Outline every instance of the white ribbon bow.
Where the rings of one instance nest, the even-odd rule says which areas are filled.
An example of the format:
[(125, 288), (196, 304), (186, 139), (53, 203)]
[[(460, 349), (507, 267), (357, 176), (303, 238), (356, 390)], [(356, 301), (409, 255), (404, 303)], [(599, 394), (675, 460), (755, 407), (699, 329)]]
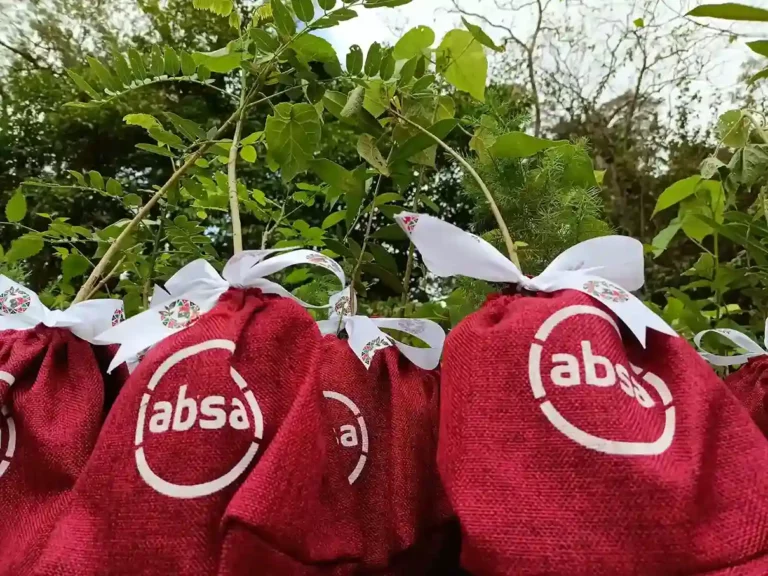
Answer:
[(76, 336), (93, 344), (98, 344), (98, 335), (112, 326), (121, 322), (124, 318), (123, 301), (113, 299), (102, 299), (90, 300), (73, 305), (65, 311), (47, 309), (35, 293), (0, 274), (0, 330), (29, 330), (40, 324), (53, 328), (67, 328)]
[(629, 292), (642, 288), (644, 281), (643, 246), (638, 240), (621, 236), (604, 236), (585, 241), (563, 252), (537, 277), (529, 279), (509, 260), (482, 238), (466, 232), (453, 225), (428, 215), (403, 212), (395, 218), (417, 248), (428, 270), (439, 278), (461, 275), (482, 280), (516, 284), (529, 291), (553, 292), (564, 289), (573, 289), (588, 295), (604, 304), (624, 322), (645, 348), (647, 328), (673, 336), (678, 335), (671, 327)]
[[(206, 260), (196, 260), (181, 269), (166, 282), (165, 289), (156, 287), (150, 308), (100, 335), (99, 341), (106, 344), (121, 344), (120, 348), (109, 367), (108, 373), (124, 362), (131, 362), (143, 352), (172, 334), (193, 324), (200, 316), (214, 307), (222, 294), (230, 288), (259, 288), (265, 293), (291, 298), (306, 308), (323, 308), (327, 306), (313, 306), (298, 299), (280, 285), (263, 277), (290, 267), (301, 264), (312, 264), (329, 270), (337, 276), (342, 286), (345, 284), (345, 275), (340, 265), (332, 259), (317, 252), (309, 250), (297, 250), (290, 252), (275, 249), (242, 252), (229, 260), (221, 276)], [(283, 253), (264, 260), (268, 256), (279, 252)]]
[[(321, 332), (325, 335), (336, 335), (341, 327), (346, 330), (350, 347), (367, 369), (371, 366), (374, 355), (377, 351), (394, 345), (415, 365), (423, 369), (434, 370), (439, 364), (445, 339), (445, 332), (437, 323), (423, 319), (395, 319), (373, 318), (356, 315), (349, 287), (330, 297), (330, 312), (329, 319), (317, 322)], [(383, 332), (380, 328), (396, 329), (417, 337), (427, 344), (429, 348), (419, 348), (402, 343)]]
[[(699, 354), (712, 365), (717, 366), (725, 366), (740, 365), (747, 362), (752, 358), (760, 356), (768, 356), (768, 352), (759, 345), (744, 334), (735, 330), (729, 329), (713, 329), (700, 332), (695, 336), (694, 341), (700, 350)], [(708, 333), (716, 333), (722, 336), (737, 346), (747, 351), (742, 354), (730, 356), (723, 356), (714, 354), (704, 351), (700, 344), (703, 336)], [(766, 322), (766, 333), (764, 341), (764, 345), (768, 350), (768, 319)]]

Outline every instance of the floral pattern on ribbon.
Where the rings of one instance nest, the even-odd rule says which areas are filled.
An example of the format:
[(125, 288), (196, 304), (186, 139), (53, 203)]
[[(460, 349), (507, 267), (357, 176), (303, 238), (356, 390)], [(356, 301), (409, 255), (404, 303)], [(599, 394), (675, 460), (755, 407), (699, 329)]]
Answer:
[(111, 324), (113, 327), (119, 324), (126, 319), (124, 309), (125, 308), (121, 307), (116, 309), (113, 314), (111, 320)]
[(408, 233), (412, 233), (417, 225), (419, 217), (417, 216), (403, 216), (401, 219), (404, 226)]
[(338, 263), (334, 260), (324, 255), (320, 254), (311, 254), (306, 257), (306, 260), (309, 262), (334, 271), (340, 272), (341, 268)]
[(31, 303), (31, 298), (28, 293), (18, 288), (12, 287), (0, 294), (0, 313), (7, 315), (12, 315), (21, 314), (27, 311)]
[(378, 337), (366, 344), (361, 353), (360, 358), (366, 367), (370, 367), (372, 361), (375, 353), (378, 350), (387, 348), (392, 346), (392, 342), (387, 338), (383, 337)]
[(341, 296), (334, 306), (334, 313), (339, 316), (343, 317), (352, 316), (351, 298), (347, 296)]
[(173, 329), (181, 329), (189, 326), (198, 320), (201, 314), (199, 306), (190, 300), (182, 299), (177, 299), (166, 306), (163, 310), (159, 311), (162, 324), (168, 328)]
[(618, 303), (622, 303), (629, 300), (629, 294), (621, 288), (609, 282), (602, 280), (592, 280), (585, 283), (583, 287), (588, 294), (600, 300)]

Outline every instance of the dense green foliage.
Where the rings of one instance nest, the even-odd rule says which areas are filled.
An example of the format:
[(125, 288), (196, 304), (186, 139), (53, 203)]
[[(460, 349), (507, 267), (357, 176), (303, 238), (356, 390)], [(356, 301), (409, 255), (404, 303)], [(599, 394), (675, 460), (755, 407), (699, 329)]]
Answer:
[[(304, 0), (104, 0), (98, 5), (78, 0), (50, 0), (23, 5), (13, 13), (18, 32), (8, 33), (0, 94), (0, 189), (7, 219), (0, 228), (1, 271), (39, 291), (48, 305), (62, 308), (77, 298), (118, 295), (126, 299), (129, 315), (146, 306), (153, 286), (196, 257), (204, 257), (220, 268), (236, 248), (310, 246), (338, 259), (352, 279), (364, 309), (375, 314), (425, 316), (453, 323), (476, 308), (494, 288), (484, 283), (441, 281), (428, 277), (392, 217), (401, 210), (429, 211), (483, 235), (503, 252), (508, 251), (481, 184), (460, 165), (459, 156), (471, 164), (499, 207), (525, 273), (537, 274), (562, 250), (585, 239), (614, 232), (634, 234), (649, 246), (647, 301), (688, 337), (709, 327), (741, 326), (757, 334), (768, 312), (765, 289), (768, 254), (768, 222), (764, 201), (768, 155), (763, 116), (753, 107), (727, 112), (713, 130), (716, 143), (688, 127), (688, 114), (677, 115), (679, 126), (661, 126), (654, 98), (634, 93), (630, 99), (556, 113), (547, 138), (541, 138), (542, 94), (497, 77), (487, 86), (488, 56), (504, 49), (468, 20), (439, 39), (426, 25), (407, 30), (396, 43), (338, 55), (322, 31), (354, 20), (360, 10), (385, 9), (420, 0), (324, 0), (317, 5)], [(303, 298), (324, 304), (335, 283), (311, 270), (298, 270), (280, 280)], [(732, 17), (698, 8), (695, 17)], [(682, 107), (697, 97), (682, 87)], [(754, 41), (749, 47), (765, 57), (764, 45)], [(646, 23), (633, 23), (639, 42)]]

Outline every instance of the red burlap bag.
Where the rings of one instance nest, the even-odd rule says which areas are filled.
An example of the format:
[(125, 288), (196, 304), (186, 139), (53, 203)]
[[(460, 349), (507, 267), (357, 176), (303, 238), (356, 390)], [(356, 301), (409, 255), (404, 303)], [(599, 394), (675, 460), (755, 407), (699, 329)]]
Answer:
[(768, 356), (760, 356), (750, 360), (747, 364), (725, 378), (725, 382), (728, 387), (747, 409), (755, 422), (768, 438)]
[[(462, 565), (475, 576), (538, 574), (599, 575), (732, 574), (760, 576), (768, 573), (768, 444), (737, 399), (683, 339), (645, 327), (662, 326), (635, 307), (633, 297), (613, 282), (580, 274), (579, 269), (611, 276), (610, 264), (600, 261), (613, 239), (602, 239), (574, 258), (562, 258), (555, 268), (530, 281), (516, 276), (516, 284), (550, 292), (495, 297), (453, 329), (446, 342), (441, 381), (441, 416), (438, 463), (443, 483), (462, 526)], [(431, 222), (420, 231), (424, 215), (404, 223), (431, 270), (439, 274), (448, 270), (428, 240)], [(452, 266), (462, 266), (463, 246), (489, 246), (471, 235), (452, 246), (449, 233), (439, 239), (452, 257)], [(504, 280), (504, 274), (491, 276), (495, 260), (488, 258), (480, 278)], [(635, 256), (624, 251), (620, 257), (643, 263), (640, 246)], [(483, 259), (467, 248), (475, 265)]]
[[(34, 294), (3, 277), (0, 281), (1, 326), (15, 326), (0, 332), (0, 517), (4, 519), (0, 524), (0, 575), (16, 575), (25, 573), (36, 559), (57, 518), (68, 505), (73, 487), (93, 450), (105, 413), (105, 384), (94, 350), (99, 348), (72, 333), (72, 327), (85, 338), (95, 326), (98, 332), (110, 325), (112, 312), (123, 305), (118, 301), (101, 301), (77, 306), (65, 313), (55, 313), (45, 309)], [(14, 290), (14, 295), (9, 299), (8, 290)], [(55, 327), (37, 324), (38, 320)], [(54, 326), (68, 324), (67, 328)], [(23, 323), (33, 327), (23, 328)]]
[[(444, 551), (450, 516), (436, 469), (438, 410), (438, 373), (417, 366), (399, 350), (374, 322), (418, 332), (425, 328), (439, 332), (433, 341), (441, 348), (444, 335), (438, 325), (417, 321), (373, 320), (356, 316), (344, 318), (350, 341), (335, 337), (338, 316), (326, 322), (333, 333), (322, 338), (313, 361), (313, 370), (305, 377), (299, 395), (281, 429), (226, 511), (220, 576), (235, 576), (259, 573), (285, 576), (375, 574), (449, 574), (449, 551)], [(420, 364), (435, 368), (441, 351), (434, 348), (431, 360), (415, 359)]]
[(314, 348), (319, 342), (317, 326), (303, 308), (292, 300), (253, 289), (234, 288), (222, 293), (228, 285), (201, 261), (178, 273), (190, 278), (195, 288), (185, 292), (175, 285), (170, 291), (173, 296), (165, 309), (149, 311), (127, 321), (114, 339), (123, 342), (129, 356), (146, 347), (146, 340), (126, 344), (125, 337), (175, 330), (154, 344), (123, 387), (105, 423), (95, 449), (77, 483), (68, 510), (59, 521), (33, 573), (61, 576), (141, 574), (203, 575), (216, 573), (220, 547), (219, 526), (227, 505), (251, 469), (259, 462), (292, 406), (300, 384), (310, 371)]

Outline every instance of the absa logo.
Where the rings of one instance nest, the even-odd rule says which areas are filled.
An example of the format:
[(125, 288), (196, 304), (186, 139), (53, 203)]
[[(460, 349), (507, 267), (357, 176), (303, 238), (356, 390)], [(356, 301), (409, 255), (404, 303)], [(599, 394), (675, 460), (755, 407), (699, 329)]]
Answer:
[(354, 484), (360, 476), (365, 466), (369, 452), (369, 443), (367, 427), (364, 418), (356, 404), (346, 395), (332, 391), (323, 391), (324, 398), (335, 401), (340, 404), (346, 407), (351, 414), (355, 419), (357, 425), (348, 423), (338, 427), (338, 434), (334, 431), (334, 435), (338, 444), (346, 449), (357, 449), (359, 446), (360, 454), (355, 466), (348, 476), (347, 480), (350, 485)]
[[(597, 317), (609, 324), (621, 338), (620, 330), (611, 316), (602, 310), (588, 305), (567, 306), (553, 314), (539, 327), (529, 351), (529, 379), (534, 398), (543, 401), (540, 405), (541, 412), (555, 428), (569, 439), (589, 449), (609, 454), (633, 456), (662, 454), (671, 446), (675, 431), (675, 409), (672, 405), (672, 395), (666, 383), (655, 374), (647, 372), (638, 380), (643, 372), (642, 368), (633, 365), (625, 366), (599, 354), (589, 339), (579, 341), (579, 356), (548, 350), (547, 341), (559, 325), (568, 319), (580, 315), (589, 315)], [(655, 391), (665, 408), (663, 430), (656, 440), (649, 442), (610, 440), (591, 434), (566, 419), (547, 396), (547, 389), (587, 386), (607, 389), (618, 388), (627, 396), (636, 400), (640, 407), (647, 410), (657, 405), (649, 393), (649, 388)], [(542, 374), (542, 364), (551, 365), (549, 373)], [(580, 365), (583, 365), (583, 379)]]
[[(140, 404), (135, 435), (135, 458), (138, 471), (143, 480), (159, 493), (173, 498), (186, 499), (206, 496), (222, 490), (243, 474), (257, 454), (264, 430), (263, 416), (253, 391), (249, 389), (247, 383), (234, 367), (229, 366), (229, 376), (245, 399), (247, 406), (239, 399), (233, 396), (228, 403), (224, 395), (215, 395), (204, 397), (199, 400), (189, 393), (189, 384), (181, 384), (175, 391), (173, 402), (166, 400), (152, 401), (153, 393), (170, 370), (184, 361), (207, 351), (222, 350), (234, 353), (235, 343), (228, 340), (210, 340), (183, 349), (171, 355), (159, 366), (150, 379)], [(161, 477), (149, 465), (145, 451), (145, 445), (150, 439), (181, 432), (224, 431), (228, 428), (238, 431), (248, 430), (253, 426), (253, 436), (244, 455), (225, 473), (208, 481), (192, 484), (175, 483)], [(203, 382), (207, 375), (195, 374)], [(149, 410), (149, 421), (147, 426), (147, 414)], [(195, 444), (188, 441), (181, 444)]]
[[(15, 453), (17, 436), (14, 420), (7, 406), (0, 406), (0, 478), (5, 474), (10, 466), (11, 460)], [(15, 383), (15, 377), (4, 371), (0, 371), (0, 380), (6, 383), (10, 386)]]

